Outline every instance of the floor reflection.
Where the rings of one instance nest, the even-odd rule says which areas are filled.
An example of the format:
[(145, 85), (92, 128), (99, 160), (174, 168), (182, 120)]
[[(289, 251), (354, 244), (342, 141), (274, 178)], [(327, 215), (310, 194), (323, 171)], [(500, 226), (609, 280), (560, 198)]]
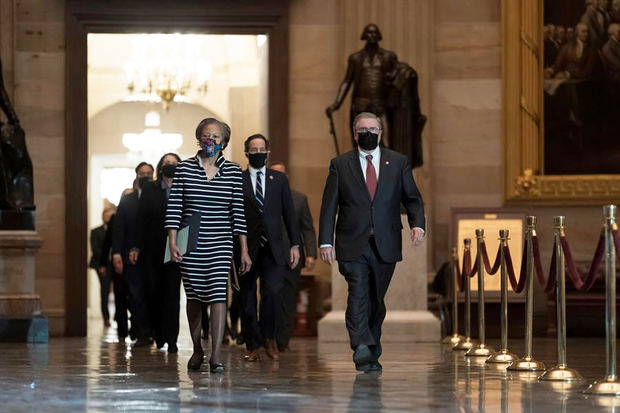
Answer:
[[(312, 339), (295, 340), (280, 362), (266, 361), (249, 364), (243, 361), (243, 348), (231, 345), (225, 348), (226, 373), (212, 375), (205, 366), (202, 371), (187, 373), (186, 364), (192, 351), (187, 335), (181, 335), (178, 355), (169, 355), (165, 350), (133, 348), (129, 342), (119, 344), (113, 329), (93, 334), (87, 339), (52, 339), (48, 345), (0, 344), (0, 411), (27, 411), (33, 408), (43, 411), (169, 411), (216, 410), (277, 412), (282, 411), (351, 411), (506, 412), (614, 412), (620, 405), (620, 399), (606, 397), (586, 396), (582, 392), (590, 382), (604, 376), (604, 340), (569, 340), (569, 364), (584, 375), (585, 381), (570, 384), (538, 382), (538, 373), (507, 372), (504, 365), (487, 365), (483, 359), (468, 358), (439, 344), (386, 343), (382, 361), (384, 372), (365, 374), (354, 371), (350, 350), (346, 344), (319, 344)], [(536, 340), (537, 357), (554, 366), (555, 341)]]

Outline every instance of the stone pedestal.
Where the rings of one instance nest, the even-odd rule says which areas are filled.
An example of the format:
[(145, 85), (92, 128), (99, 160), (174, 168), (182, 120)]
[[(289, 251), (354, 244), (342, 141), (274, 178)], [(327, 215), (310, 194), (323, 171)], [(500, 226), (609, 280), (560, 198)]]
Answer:
[[(427, 310), (427, 247), (426, 242), (414, 248), (409, 237), (408, 224), (406, 215), (401, 215), (404, 229), (402, 233), (403, 239), (403, 262), (398, 262), (386, 296), (387, 315), (383, 325), (382, 342), (435, 342), (440, 340), (440, 321)], [(347, 292), (347, 284), (343, 276), (339, 273), (337, 262), (332, 267), (332, 311), (319, 321), (318, 330), (318, 337), (320, 342), (348, 342), (349, 338), (345, 325), (345, 315)]]
[(35, 231), (0, 231), (0, 341), (24, 341), (41, 343), (48, 341), (48, 329), (47, 320), (41, 316), (39, 295), (35, 294), (35, 256), (42, 244), (42, 240)]

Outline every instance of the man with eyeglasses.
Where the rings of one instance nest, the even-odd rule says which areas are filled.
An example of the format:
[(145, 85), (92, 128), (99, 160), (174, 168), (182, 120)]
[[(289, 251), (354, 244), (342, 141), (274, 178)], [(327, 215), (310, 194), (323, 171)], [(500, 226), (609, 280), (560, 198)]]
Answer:
[[(279, 352), (275, 339), (282, 305), (280, 293), (288, 267), (295, 268), (300, 260), (300, 241), (299, 228), (296, 222), (290, 187), (286, 175), (280, 172), (265, 167), (269, 153), (269, 140), (259, 133), (247, 138), (244, 144), (249, 166), (243, 173), (244, 198), (249, 252), (253, 265), (248, 273), (241, 276), (239, 281), (243, 313), (242, 321), (244, 338), (248, 352), (245, 357), (246, 361), (254, 362), (260, 360), (259, 347), (264, 346), (268, 357), (274, 360), (279, 360)], [(282, 237), (283, 223), (291, 243), (289, 254), (285, 252)], [(257, 281), (260, 277), (260, 315), (257, 311)]]
[[(354, 137), (357, 148), (332, 160), (323, 195), (320, 219), (319, 238), (321, 259), (331, 265), (337, 257), (340, 274), (344, 276), (348, 284), (346, 323), (356, 369), (365, 372), (378, 372), (383, 369), (378, 360), (382, 352), (381, 343), (381, 329), (386, 313), (384, 298), (397, 262), (402, 260), (402, 248), (400, 206), (404, 206), (408, 218), (412, 243), (416, 245), (423, 242), (425, 222), (423, 201), (415, 182), (406, 156), (394, 151), (379, 146), (383, 129), (381, 118), (372, 113), (363, 112), (355, 117), (353, 124)], [(333, 246), (334, 229), (336, 233), (335, 253)]]

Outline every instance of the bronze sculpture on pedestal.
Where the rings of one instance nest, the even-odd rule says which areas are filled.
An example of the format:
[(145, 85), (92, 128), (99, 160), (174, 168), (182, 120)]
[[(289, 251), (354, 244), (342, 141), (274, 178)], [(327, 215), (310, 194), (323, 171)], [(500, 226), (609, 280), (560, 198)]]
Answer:
[[(8, 119), (8, 123), (0, 122), (0, 210), (23, 211), (31, 211), (35, 209), (33, 195), (33, 176), (32, 163), (26, 147), (24, 132), (6, 91), (2, 75), (2, 65), (0, 60), (0, 107)], [(1, 219), (0, 224), (6, 219)]]
[(326, 109), (327, 116), (331, 119), (332, 115), (341, 105), (351, 87), (353, 87), (350, 114), (350, 127), (356, 115), (362, 112), (371, 112), (381, 117), (386, 129), (383, 133), (382, 143), (390, 148), (407, 155), (412, 167), (417, 167), (423, 164), (421, 137), (426, 118), (421, 112), (418, 91), (418, 80), (416, 71), (404, 62), (399, 62), (395, 53), (381, 48), (378, 43), (383, 38), (376, 24), (370, 23), (364, 29), (360, 39), (367, 41), (363, 49), (349, 56), (345, 78), (341, 84), (335, 102)]

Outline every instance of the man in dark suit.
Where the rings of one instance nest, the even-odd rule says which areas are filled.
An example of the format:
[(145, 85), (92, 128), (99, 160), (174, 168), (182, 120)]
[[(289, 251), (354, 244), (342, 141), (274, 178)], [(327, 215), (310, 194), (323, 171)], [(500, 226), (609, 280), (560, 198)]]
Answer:
[(88, 267), (94, 269), (97, 273), (100, 284), (100, 296), (102, 316), (104, 323), (104, 327), (110, 327), (108, 303), (112, 275), (107, 273), (105, 266), (100, 266), (102, 252), (104, 244), (107, 228), (111, 218), (115, 212), (113, 206), (104, 209), (102, 216), (103, 225), (91, 230), (90, 237), (91, 250), (92, 254)]
[[(313, 224), (313, 220), (308, 203), (307, 196), (302, 193), (292, 189), (291, 192), (295, 216), (295, 221), (300, 229), (301, 242), (300, 249), (300, 259), (298, 265), (293, 268), (289, 268), (286, 274), (281, 292), (282, 304), (278, 332), (276, 340), (279, 351), (285, 351), (288, 349), (296, 314), (298, 288), (302, 267), (311, 272), (314, 268), (317, 255), (316, 235)], [(277, 161), (270, 163), (270, 169), (286, 174), (286, 165), (282, 162)], [(282, 235), (284, 242), (285, 252), (290, 249), (290, 242), (285, 230)]]
[(151, 344), (147, 310), (146, 294), (148, 286), (144, 274), (144, 270), (141, 261), (131, 264), (129, 256), (132, 248), (136, 245), (138, 209), (141, 192), (141, 188), (153, 179), (153, 166), (143, 161), (135, 168), (138, 181), (138, 189), (122, 197), (117, 209), (112, 240), (112, 253), (114, 270), (125, 277), (129, 291), (132, 330), (137, 338), (135, 346), (139, 347)]
[[(321, 258), (330, 265), (337, 257), (340, 271), (348, 282), (348, 294), (346, 314), (346, 326), (349, 333), (351, 347), (354, 351), (353, 360), (358, 371), (380, 371), (382, 368), (378, 361), (382, 351), (380, 341), (382, 324), (386, 314), (384, 300), (396, 263), (402, 260), (402, 248), (400, 206), (404, 206), (411, 229), (410, 234), (412, 242), (416, 244), (423, 240), (425, 223), (423, 203), (406, 156), (379, 146), (383, 127), (381, 119), (374, 114), (363, 111), (355, 118), (353, 130), (358, 148), (336, 158), (332, 159), (324, 191), (321, 210), (319, 236)], [(334, 228), (336, 233), (335, 255), (333, 245)]]
[[(275, 340), (281, 305), (280, 291), (286, 274), (288, 263), (292, 267), (296, 267), (300, 256), (299, 247), (300, 243), (299, 230), (296, 224), (290, 189), (286, 175), (265, 167), (269, 151), (269, 142), (263, 135), (255, 134), (245, 140), (245, 150), (250, 166), (243, 173), (244, 202), (248, 237), (248, 249), (253, 264), (250, 272), (240, 277), (240, 287), (244, 317), (242, 317), (244, 335), (248, 352), (246, 361), (256, 361), (260, 359), (258, 350), (263, 344), (268, 356), (275, 360), (279, 359), (279, 353)], [(282, 237), (283, 223), (285, 227), (292, 245), (287, 255), (284, 250)], [(257, 313), (257, 281), (260, 277), (261, 292), (260, 318)]]

